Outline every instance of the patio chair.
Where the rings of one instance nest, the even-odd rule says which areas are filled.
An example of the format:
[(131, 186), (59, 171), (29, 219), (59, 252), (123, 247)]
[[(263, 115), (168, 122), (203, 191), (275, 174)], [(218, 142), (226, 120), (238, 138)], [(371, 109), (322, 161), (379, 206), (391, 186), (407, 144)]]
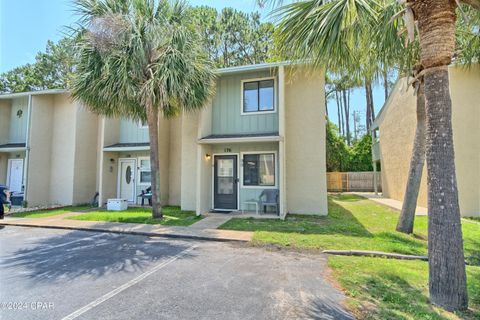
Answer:
[(147, 199), (150, 206), (152, 206), (152, 198), (151, 187), (149, 187), (144, 190), (141, 191), (141, 195), (140, 193), (137, 197), (141, 197), (141, 205), (144, 206), (145, 199)]
[(258, 203), (260, 208), (263, 208), (263, 212), (266, 213), (266, 210), (268, 206), (273, 207), (275, 207), (275, 211), (278, 216), (279, 212), (279, 190), (277, 189), (264, 189), (261, 194), (260, 194)]

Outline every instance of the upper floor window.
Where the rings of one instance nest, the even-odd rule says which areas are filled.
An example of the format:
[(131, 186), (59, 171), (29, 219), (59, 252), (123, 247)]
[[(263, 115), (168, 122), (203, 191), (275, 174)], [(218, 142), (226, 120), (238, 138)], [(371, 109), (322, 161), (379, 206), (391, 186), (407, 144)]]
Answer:
[(243, 97), (243, 113), (268, 112), (273, 112), (275, 109), (275, 100), (274, 79), (264, 79), (266, 80), (250, 81), (245, 81), (242, 83)]

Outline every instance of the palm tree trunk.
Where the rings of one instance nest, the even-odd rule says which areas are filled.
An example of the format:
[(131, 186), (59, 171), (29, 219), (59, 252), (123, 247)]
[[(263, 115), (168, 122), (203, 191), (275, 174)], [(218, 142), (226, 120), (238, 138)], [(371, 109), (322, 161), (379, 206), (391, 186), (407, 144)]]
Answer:
[(343, 104), (342, 95), (342, 91), (339, 91), (340, 110), (340, 118), (341, 128), (342, 136), (345, 137), (345, 123), (344, 119)]
[(158, 113), (153, 106), (150, 101), (146, 106), (147, 116), (147, 120), (149, 128), (150, 150), (151, 178), (152, 206), (152, 214), (153, 218), (163, 218), (162, 212), (160, 194), (160, 177), (159, 154), (158, 127)]
[(425, 73), (425, 89), (427, 120), (427, 141), (426, 154), (428, 174), (428, 238), (430, 281), (430, 296), (432, 301), (448, 310), (466, 309), (468, 304), (466, 284), (466, 276), (460, 215), (454, 158), (453, 137), (451, 119), (451, 110), (452, 106), (450, 97), (448, 68)]
[(325, 92), (325, 114), (328, 120), (329, 117), (328, 108), (328, 97), (329, 93)]
[(353, 117), (354, 133), (354, 140), (357, 141), (357, 115), (355, 110), (353, 113)]
[(388, 80), (388, 70), (386, 65), (383, 66), (382, 74), (383, 78), (384, 96), (385, 101), (387, 100), (389, 95)]
[(339, 98), (338, 94), (338, 90), (335, 90), (336, 102), (337, 106), (338, 124), (339, 135), (342, 136), (341, 116), (341, 107)]
[(450, 311), (466, 309), (468, 305), (468, 297), (466, 283), (466, 275), (461, 224), (455, 168), (452, 123), (452, 103), (449, 90), (449, 75), (448, 68), (455, 50), (455, 44), (456, 2), (452, 0), (422, 0), (414, 2), (413, 10), (418, 21), (421, 63), (424, 70), (427, 136), (426, 154), (428, 177), (428, 242), (430, 299), (434, 303)]
[(342, 91), (344, 108), (345, 120), (346, 134), (347, 144), (349, 145), (351, 144), (350, 137), (350, 132), (349, 113), (349, 105), (347, 99), (347, 90), (345, 89)]
[(367, 130), (369, 130), (372, 123), (372, 116), (371, 111), (372, 113), (372, 106), (371, 108), (372, 102), (372, 97), (371, 90), (372, 92), (371, 84), (370, 80), (366, 79), (365, 78), (365, 82), (366, 102), (366, 126)]
[(376, 117), (375, 114), (374, 106), (373, 91), (371, 84), (370, 85), (369, 89), (370, 101), (370, 111), (371, 123), (373, 124), (374, 121)]
[(397, 231), (409, 234), (413, 233), (415, 213), (425, 159), (426, 132), (425, 115), (425, 104), (424, 85), (422, 81), (420, 81), (416, 99), (416, 108), (417, 120), (416, 129), (408, 179), (404, 198), (401, 213), (396, 228)]

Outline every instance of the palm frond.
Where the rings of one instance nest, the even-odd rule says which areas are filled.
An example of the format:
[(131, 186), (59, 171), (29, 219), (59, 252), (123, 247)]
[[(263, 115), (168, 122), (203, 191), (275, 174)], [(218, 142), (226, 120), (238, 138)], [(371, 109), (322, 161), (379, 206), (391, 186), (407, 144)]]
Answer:
[(308, 60), (318, 66), (324, 66), (332, 70), (351, 70), (358, 57), (357, 50), (360, 43), (370, 27), (374, 25), (377, 19), (376, 2), (367, 0), (335, 0), (331, 1), (319, 0), (307, 0), (309, 1), (296, 2), (277, 9), (274, 14), (279, 22), (276, 34), (280, 51), (283, 55), (293, 59)]
[[(77, 69), (71, 86), (72, 96), (86, 105), (95, 112), (112, 117), (125, 117), (146, 120), (145, 105), (150, 103), (167, 118), (181, 113), (199, 109), (206, 105), (213, 92), (214, 75), (210, 64), (207, 60), (195, 29), (192, 25), (188, 13), (189, 8), (184, 1), (150, 0), (77, 0), (76, 7), (80, 16), (77, 34)], [(95, 32), (99, 33), (102, 37), (96, 38)], [(98, 42), (108, 46), (106, 50)], [(95, 20), (103, 23), (95, 24)]]

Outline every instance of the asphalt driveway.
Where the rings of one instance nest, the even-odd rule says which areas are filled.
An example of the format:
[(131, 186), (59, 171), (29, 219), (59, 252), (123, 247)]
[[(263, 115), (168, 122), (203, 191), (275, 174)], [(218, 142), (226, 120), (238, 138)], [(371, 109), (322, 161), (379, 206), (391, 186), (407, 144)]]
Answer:
[(188, 241), (116, 234), (18, 227), (11, 226), (0, 229), (0, 319), (298, 319), (352, 319), (340, 305), (344, 297), (324, 279), (325, 262), (322, 256), (269, 251), (237, 244), (200, 241)]

